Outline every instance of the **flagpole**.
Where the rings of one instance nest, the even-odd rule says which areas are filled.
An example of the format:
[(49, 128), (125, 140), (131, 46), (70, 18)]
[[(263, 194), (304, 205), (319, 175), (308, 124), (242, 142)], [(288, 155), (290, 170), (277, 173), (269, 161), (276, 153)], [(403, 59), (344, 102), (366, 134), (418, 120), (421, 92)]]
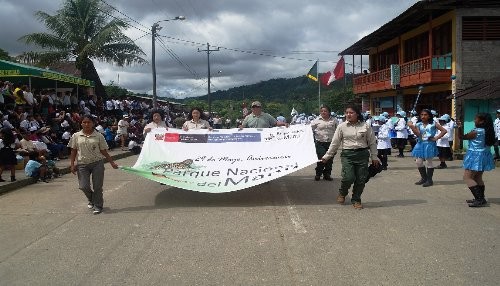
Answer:
[(318, 67), (317, 70), (318, 87), (318, 111), (321, 105), (321, 82), (319, 76), (319, 59), (317, 59), (317, 64), (318, 62), (317, 67)]

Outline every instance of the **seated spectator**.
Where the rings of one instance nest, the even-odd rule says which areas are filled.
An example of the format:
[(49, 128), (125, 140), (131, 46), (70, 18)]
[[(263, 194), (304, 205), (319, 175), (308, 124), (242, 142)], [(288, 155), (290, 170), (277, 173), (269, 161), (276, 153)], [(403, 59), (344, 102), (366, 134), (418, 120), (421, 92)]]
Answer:
[(110, 150), (116, 147), (116, 144), (114, 139), (115, 137), (115, 135), (111, 128), (107, 124), (103, 124), (104, 132), (104, 136), (108, 146)]
[(140, 154), (142, 148), (140, 147), (135, 138), (131, 138), (128, 144), (128, 150), (132, 152), (132, 153), (137, 155)]
[(28, 156), (32, 155), (41, 156), (45, 156), (47, 153), (47, 151), (43, 149), (40, 150), (36, 148), (35, 144), (30, 138), (31, 135), (30, 132), (22, 132), (21, 134), (23, 138), (20, 142), (20, 149), (18, 149), (19, 154), (23, 156)]
[(11, 173), (11, 182), (16, 181), (15, 174), (15, 166), (17, 162), (16, 156), (14, 150), (16, 148), (15, 137), (11, 129), (4, 128), (0, 130), (0, 182), (6, 182), (1, 176), (4, 169), (10, 169)]
[(49, 134), (50, 128), (46, 127), (42, 127), (42, 129), (40, 129), (40, 138), (46, 145), (53, 157), (53, 159), (57, 160), (64, 159), (64, 157), (66, 153), (66, 145), (55, 142)]
[(37, 157), (36, 155), (32, 154), (31, 153), (30, 158), (25, 167), (25, 172), (26, 176), (36, 178), (43, 181), (44, 182), (48, 183), (47, 176), (47, 164), (46, 160), (44, 156), (41, 156)]
[(70, 139), (72, 134), (71, 134), (70, 130), (71, 130), (69, 126), (65, 128), (64, 127), (64, 131), (61, 136), (61, 141), (66, 147), (68, 144)]

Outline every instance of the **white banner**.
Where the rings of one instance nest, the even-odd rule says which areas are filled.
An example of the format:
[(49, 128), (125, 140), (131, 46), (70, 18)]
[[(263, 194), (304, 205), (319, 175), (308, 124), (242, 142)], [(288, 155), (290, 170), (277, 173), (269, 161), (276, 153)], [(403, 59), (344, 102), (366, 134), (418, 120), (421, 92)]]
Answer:
[(176, 187), (200, 192), (219, 193), (234, 191), (258, 185), (289, 174), (317, 162), (312, 130), (308, 125), (293, 125), (288, 128), (280, 127), (261, 129), (248, 128), (244, 129), (193, 130), (185, 131), (178, 129), (154, 129), (147, 135), (140, 155), (135, 165), (131, 168), (124, 167), (123, 169), (152, 180)]

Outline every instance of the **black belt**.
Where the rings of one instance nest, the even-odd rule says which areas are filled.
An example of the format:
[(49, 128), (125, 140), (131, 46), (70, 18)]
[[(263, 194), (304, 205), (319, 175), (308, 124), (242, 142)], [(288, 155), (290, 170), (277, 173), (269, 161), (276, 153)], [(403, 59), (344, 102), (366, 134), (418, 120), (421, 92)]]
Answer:
[(359, 152), (360, 151), (368, 150), (368, 148), (359, 148), (357, 149), (344, 149), (347, 151)]

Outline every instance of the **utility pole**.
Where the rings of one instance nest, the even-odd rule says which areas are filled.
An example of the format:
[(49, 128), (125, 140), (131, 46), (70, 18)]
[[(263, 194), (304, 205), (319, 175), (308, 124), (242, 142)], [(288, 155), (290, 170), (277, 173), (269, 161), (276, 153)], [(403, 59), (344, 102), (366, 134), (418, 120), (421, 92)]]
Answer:
[(208, 95), (207, 93), (208, 108), (209, 118), (211, 115), (211, 106), (210, 89), (210, 80), (211, 76), (210, 67), (210, 56), (209, 58), (210, 52), (217, 51), (219, 51), (219, 48), (212, 50), (210, 50), (210, 45), (211, 44), (207, 43), (207, 49), (205, 50), (200, 50), (198, 47), (198, 52), (207, 52), (207, 56), (208, 72)]
[(176, 20), (183, 20), (187, 19), (183, 16), (176, 16), (175, 18), (171, 19), (161, 20), (154, 23), (151, 28), (152, 40), (152, 66), (153, 88), (153, 95), (152, 100), (153, 104), (153, 108), (157, 108), (157, 92), (156, 88), (157, 84), (156, 79), (156, 74), (155, 53), (155, 38), (157, 35), (157, 30), (158, 32), (161, 28), (159, 24), (161, 22), (166, 22)]
[(155, 22), (152, 26), (151, 30), (152, 36), (152, 66), (153, 86), (153, 96), (152, 98), (153, 108), (157, 108), (157, 103), (156, 78), (156, 74), (155, 55), (155, 44), (156, 30), (159, 26), (159, 24)]

